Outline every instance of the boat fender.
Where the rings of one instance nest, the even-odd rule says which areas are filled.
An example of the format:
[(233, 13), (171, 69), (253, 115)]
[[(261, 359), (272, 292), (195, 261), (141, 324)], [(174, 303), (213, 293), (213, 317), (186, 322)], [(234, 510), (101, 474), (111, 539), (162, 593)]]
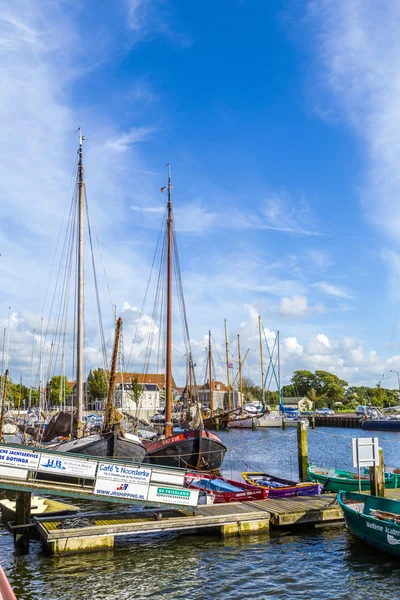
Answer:
[(158, 512), (154, 513), (154, 520), (158, 521), (162, 520), (163, 516), (162, 513)]

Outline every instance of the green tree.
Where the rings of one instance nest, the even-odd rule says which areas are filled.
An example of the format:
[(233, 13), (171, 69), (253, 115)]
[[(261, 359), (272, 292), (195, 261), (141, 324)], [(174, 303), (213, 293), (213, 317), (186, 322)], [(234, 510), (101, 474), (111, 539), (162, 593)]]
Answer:
[(305, 370), (296, 370), (291, 379), (292, 384), (295, 392), (294, 396), (305, 396), (309, 390), (313, 387), (317, 389), (316, 381), (316, 377), (311, 371)]
[(107, 397), (108, 391), (108, 380), (105, 372), (103, 368), (99, 368), (91, 371), (88, 377), (87, 384), (88, 389), (87, 390), (89, 395), (94, 399), (103, 400)]
[(67, 394), (67, 386), (68, 380), (66, 376), (53, 376), (48, 386), (48, 390), (47, 394), (48, 403), (52, 406), (56, 405), (60, 405), (60, 400), (63, 405)]
[(244, 397), (244, 401), (246, 402), (259, 401), (261, 396), (261, 389), (257, 386), (255, 384), (251, 379), (247, 377), (242, 377), (242, 390)]

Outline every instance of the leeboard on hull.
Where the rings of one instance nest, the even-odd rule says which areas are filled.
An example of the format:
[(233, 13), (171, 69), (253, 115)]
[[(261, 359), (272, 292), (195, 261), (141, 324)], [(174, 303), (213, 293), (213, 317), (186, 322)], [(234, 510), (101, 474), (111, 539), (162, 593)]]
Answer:
[(219, 469), (221, 465), (227, 449), (218, 436), (206, 430), (190, 430), (153, 442), (147, 443), (146, 448), (147, 452), (145, 462), (167, 466), (213, 471)]

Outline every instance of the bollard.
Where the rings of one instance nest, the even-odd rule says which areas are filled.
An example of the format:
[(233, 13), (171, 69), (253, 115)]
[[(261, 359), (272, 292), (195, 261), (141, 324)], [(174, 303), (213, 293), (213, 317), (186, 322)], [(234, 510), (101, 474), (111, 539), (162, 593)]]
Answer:
[(385, 497), (385, 492), (384, 469), (384, 461), (383, 450), (379, 447), (379, 466), (369, 468), (370, 478), (370, 487), (371, 495), (381, 497)]
[[(29, 524), (31, 511), (31, 492), (16, 491), (16, 508), (15, 525), (19, 526)], [(14, 540), (15, 546), (27, 551), (29, 550), (29, 528), (19, 527), (15, 529)]]
[(305, 422), (301, 421), (297, 423), (297, 433), (298, 453), (298, 457), (299, 479), (301, 483), (307, 481), (308, 473), (307, 474), (308, 464), (308, 449), (307, 434), (307, 430)]

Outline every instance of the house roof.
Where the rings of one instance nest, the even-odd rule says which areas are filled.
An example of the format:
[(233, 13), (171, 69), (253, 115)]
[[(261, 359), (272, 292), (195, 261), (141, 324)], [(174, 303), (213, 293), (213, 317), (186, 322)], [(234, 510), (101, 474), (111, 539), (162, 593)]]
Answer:
[[(223, 383), (219, 381), (213, 381), (213, 391), (222, 391), (226, 392), (228, 391), (228, 387)], [(203, 385), (198, 385), (197, 388), (200, 391), (208, 391), (209, 389), (209, 383), (208, 381)]]
[[(138, 379), (138, 383), (143, 384), (147, 383), (152, 384), (158, 385), (160, 389), (165, 388), (165, 374), (145, 374), (129, 372), (123, 372), (125, 373), (118, 372), (116, 375), (116, 383), (130, 383), (136, 374)], [(173, 389), (176, 389), (176, 385), (173, 376), (172, 378), (172, 385)]]
[(293, 397), (282, 397), (282, 401), (284, 405), (297, 405), (301, 400), (305, 400), (303, 399), (310, 400), (305, 396), (297, 396)]

